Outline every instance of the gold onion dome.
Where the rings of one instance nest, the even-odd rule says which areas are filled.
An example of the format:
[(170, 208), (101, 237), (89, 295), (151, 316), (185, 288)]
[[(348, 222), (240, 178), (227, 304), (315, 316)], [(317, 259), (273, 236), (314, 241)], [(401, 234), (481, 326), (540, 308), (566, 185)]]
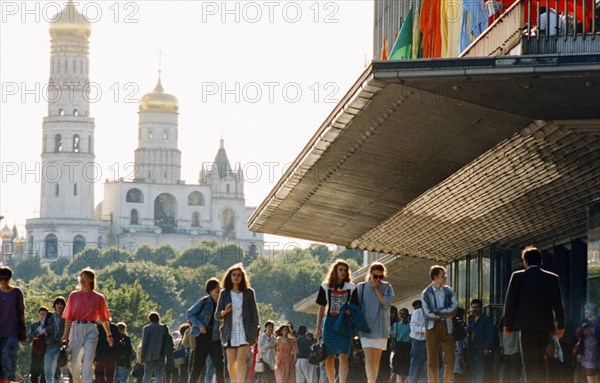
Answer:
[(69, 0), (65, 7), (50, 20), (50, 26), (49, 30), (52, 38), (62, 37), (75, 38), (89, 38), (91, 31), (91, 24), (76, 8), (72, 1), (73, 0)]
[(13, 231), (6, 225), (5, 225), (0, 232), (0, 236), (3, 238), (10, 237), (12, 237), (13, 233)]
[(158, 81), (158, 82), (154, 90), (150, 93), (148, 93), (142, 97), (139, 107), (139, 112), (169, 112), (174, 113), (178, 111), (178, 101), (176, 97), (170, 94), (164, 92), (161, 82), (160, 75)]

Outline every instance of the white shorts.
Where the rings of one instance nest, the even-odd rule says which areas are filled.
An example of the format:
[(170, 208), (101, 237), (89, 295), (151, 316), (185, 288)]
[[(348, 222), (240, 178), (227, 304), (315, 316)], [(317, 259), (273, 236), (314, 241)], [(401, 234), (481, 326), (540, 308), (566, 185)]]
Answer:
[(388, 349), (387, 348), (387, 338), (372, 338), (360, 337), (361, 344), (363, 348), (374, 348), (384, 350)]

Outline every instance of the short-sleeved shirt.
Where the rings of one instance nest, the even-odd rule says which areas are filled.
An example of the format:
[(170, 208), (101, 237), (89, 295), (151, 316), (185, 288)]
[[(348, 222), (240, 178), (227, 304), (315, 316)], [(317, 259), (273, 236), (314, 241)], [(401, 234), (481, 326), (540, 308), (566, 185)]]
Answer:
[[(333, 288), (329, 288), (326, 292), (322, 285), (320, 287), (316, 302), (318, 304), (324, 306), (329, 303), (326, 315), (331, 316), (338, 316), (342, 308), (346, 303), (350, 302), (355, 304), (359, 303), (352, 295), (353, 288), (348, 288), (344, 289), (344, 285), (343, 284)], [(350, 285), (353, 287), (355, 285)]]
[(23, 315), (25, 306), (24, 305), (23, 293), (19, 288), (13, 287), (11, 291), (7, 292), (0, 292), (0, 337), (5, 338), (11, 336), (18, 336), (19, 316)]
[(95, 291), (87, 292), (79, 291), (75, 291), (70, 294), (67, 302), (63, 316), (63, 319), (70, 321), (89, 321), (94, 322), (98, 321), (103, 322), (110, 320), (111, 316), (107, 306), (106, 301), (103, 295)]

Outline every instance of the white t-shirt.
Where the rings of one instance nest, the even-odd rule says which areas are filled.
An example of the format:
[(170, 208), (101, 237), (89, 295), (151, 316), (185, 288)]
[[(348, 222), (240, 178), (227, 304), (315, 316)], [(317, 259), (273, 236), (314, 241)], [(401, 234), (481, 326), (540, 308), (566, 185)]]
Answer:
[(246, 340), (244, 327), (243, 322), (243, 315), (242, 311), (243, 301), (243, 292), (237, 293), (231, 291), (232, 311), (232, 329), (230, 347), (236, 347), (248, 344), (248, 341)]

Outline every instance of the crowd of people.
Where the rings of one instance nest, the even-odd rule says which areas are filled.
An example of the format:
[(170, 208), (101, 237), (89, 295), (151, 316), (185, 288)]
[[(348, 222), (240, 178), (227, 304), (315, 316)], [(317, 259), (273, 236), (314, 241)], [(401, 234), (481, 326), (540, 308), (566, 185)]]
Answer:
[[(377, 261), (370, 265), (365, 281), (353, 283), (349, 264), (343, 260), (335, 260), (319, 289), (316, 301), (319, 308), (313, 334), (304, 323), (297, 327), (287, 322), (277, 325), (273, 319), (265, 320), (261, 329), (256, 297), (242, 263), (231, 266), (220, 280), (214, 277), (207, 280), (204, 287), (206, 293), (186, 311), (187, 322), (172, 332), (161, 322), (160, 313), (151, 312), (141, 335), (141, 343), (135, 351), (124, 322), (114, 324), (105, 297), (95, 290), (96, 278), (94, 271), (88, 268), (82, 270), (78, 275), (79, 286), (66, 298), (59, 296), (54, 299), (51, 312), (47, 307), (39, 307), (37, 320), (26, 327), (23, 291), (11, 285), (12, 269), (0, 265), (0, 383), (18, 381), (16, 367), (19, 342), (32, 341), (29, 383), (58, 383), (63, 377), (74, 383), (124, 383), (135, 378), (137, 383), (260, 382), (268, 383), (425, 382), (548, 382), (548, 359), (560, 359), (568, 350), (560, 350), (560, 340), (565, 333), (565, 319), (558, 276), (540, 268), (542, 259), (540, 250), (529, 246), (521, 252), (525, 270), (513, 273), (509, 285), (502, 319), (495, 325), (483, 311), (485, 302), (474, 298), (470, 303), (470, 316), (460, 307), (454, 290), (446, 284), (446, 268), (435, 264), (430, 270), (431, 282), (412, 305), (412, 316), (407, 308), (393, 307), (394, 289), (386, 280), (386, 267)], [(597, 382), (600, 365), (600, 319), (597, 305), (585, 305), (585, 317), (574, 332), (578, 341), (571, 353), (580, 361), (582, 374), (589, 383)], [(313, 361), (318, 343), (327, 351), (318, 361)]]

